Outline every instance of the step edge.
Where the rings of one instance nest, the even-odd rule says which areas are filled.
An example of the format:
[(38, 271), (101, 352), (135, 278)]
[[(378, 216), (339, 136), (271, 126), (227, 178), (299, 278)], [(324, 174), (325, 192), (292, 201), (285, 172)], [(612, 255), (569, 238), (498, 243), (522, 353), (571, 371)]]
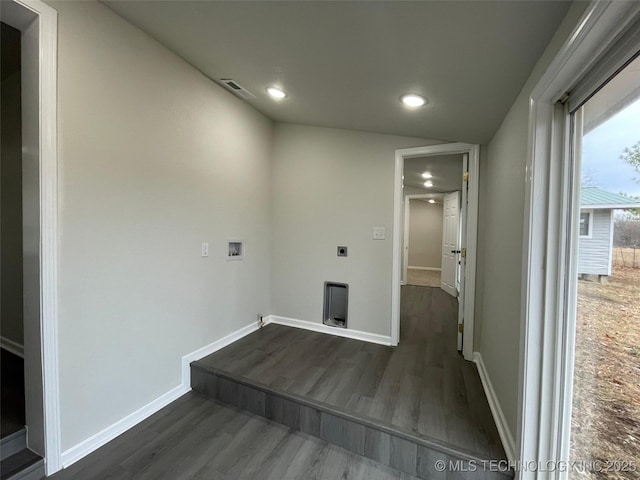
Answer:
[(19, 454), (24, 450), (28, 450), (29, 452), (33, 453), (34, 457), (24, 464), (22, 465), (20, 470), (11, 473), (10, 472), (6, 478), (3, 474), (2, 476), (2, 480), (18, 480), (31, 473), (37, 469), (40, 465), (44, 466), (44, 459), (34, 452), (29, 449), (25, 447), (25, 448), (1, 461), (0, 463), (3, 463), (8, 460), (12, 457)]
[(27, 448), (26, 441), (26, 429), (25, 428), (6, 436), (0, 440), (0, 461), (3, 461), (26, 448)]
[[(286, 400), (294, 401), (301, 404), (342, 418), (383, 432), (460, 459), (465, 461), (484, 462), (497, 459), (481, 457), (475, 452), (471, 452), (461, 447), (451, 446), (431, 437), (422, 437), (405, 432), (371, 417), (358, 416), (322, 402), (313, 400), (272, 387), (263, 384), (254, 380), (239, 375), (235, 375), (208, 365), (202, 365), (199, 361), (191, 362), (191, 367), (212, 375), (272, 394)], [(508, 461), (506, 457), (498, 460)]]

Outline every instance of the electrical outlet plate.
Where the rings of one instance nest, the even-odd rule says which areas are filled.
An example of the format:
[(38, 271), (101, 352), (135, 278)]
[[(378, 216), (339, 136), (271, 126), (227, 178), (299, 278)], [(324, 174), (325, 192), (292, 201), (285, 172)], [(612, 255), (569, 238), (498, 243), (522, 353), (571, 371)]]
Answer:
[(372, 238), (375, 240), (384, 240), (386, 237), (386, 228), (384, 227), (373, 227), (373, 233)]

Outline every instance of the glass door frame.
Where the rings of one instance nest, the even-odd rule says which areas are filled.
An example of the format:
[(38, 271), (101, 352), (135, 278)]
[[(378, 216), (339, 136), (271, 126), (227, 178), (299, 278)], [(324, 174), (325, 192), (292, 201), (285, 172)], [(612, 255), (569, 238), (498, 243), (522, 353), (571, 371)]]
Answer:
[(576, 303), (577, 273), (577, 251), (580, 180), (572, 155), (579, 146), (574, 143), (576, 129), (580, 127), (580, 116), (571, 116), (566, 101), (568, 91), (595, 66), (596, 62), (614, 43), (619, 33), (629, 25), (640, 11), (640, 5), (618, 2), (592, 2), (585, 9), (571, 34), (536, 85), (530, 97), (528, 154), (525, 181), (525, 202), (523, 242), (523, 261), (518, 422), (517, 443), (517, 476), (520, 480), (567, 479), (568, 473), (564, 467), (569, 459)]

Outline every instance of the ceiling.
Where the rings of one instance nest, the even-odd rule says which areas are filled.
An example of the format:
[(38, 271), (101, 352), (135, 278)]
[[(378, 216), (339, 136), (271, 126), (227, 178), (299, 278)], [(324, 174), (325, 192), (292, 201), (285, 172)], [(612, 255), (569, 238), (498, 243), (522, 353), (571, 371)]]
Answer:
[[(404, 163), (403, 180), (403, 186), (412, 188), (410, 192), (404, 192), (414, 194), (419, 189), (421, 193), (428, 194), (430, 198), (438, 200), (442, 199), (443, 193), (461, 190), (462, 185), (463, 165), (462, 154), (452, 154), (450, 155), (439, 155), (406, 159)], [(428, 188), (424, 186), (425, 179), (421, 176), (424, 172), (428, 172), (432, 174), (433, 187)]]
[[(569, 1), (428, 1), (420, 2), (386, 1), (312, 2), (246, 1), (103, 1), (111, 9), (161, 42), (215, 81), (230, 77), (258, 97), (246, 101), (276, 121), (475, 143), (488, 143), (497, 129), (568, 8)], [(408, 91), (428, 97), (428, 106), (410, 110), (399, 102), (399, 97)], [(279, 84), (289, 95), (277, 103), (267, 96), (265, 87)]]

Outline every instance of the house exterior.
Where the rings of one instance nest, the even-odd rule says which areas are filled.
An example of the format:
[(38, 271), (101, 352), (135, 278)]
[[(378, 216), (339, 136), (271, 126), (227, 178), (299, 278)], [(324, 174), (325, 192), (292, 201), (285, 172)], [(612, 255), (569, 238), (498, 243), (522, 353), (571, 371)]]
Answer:
[(614, 210), (640, 208), (640, 202), (624, 196), (593, 187), (581, 188), (578, 266), (578, 275), (590, 275), (607, 276), (611, 275), (613, 252)]

